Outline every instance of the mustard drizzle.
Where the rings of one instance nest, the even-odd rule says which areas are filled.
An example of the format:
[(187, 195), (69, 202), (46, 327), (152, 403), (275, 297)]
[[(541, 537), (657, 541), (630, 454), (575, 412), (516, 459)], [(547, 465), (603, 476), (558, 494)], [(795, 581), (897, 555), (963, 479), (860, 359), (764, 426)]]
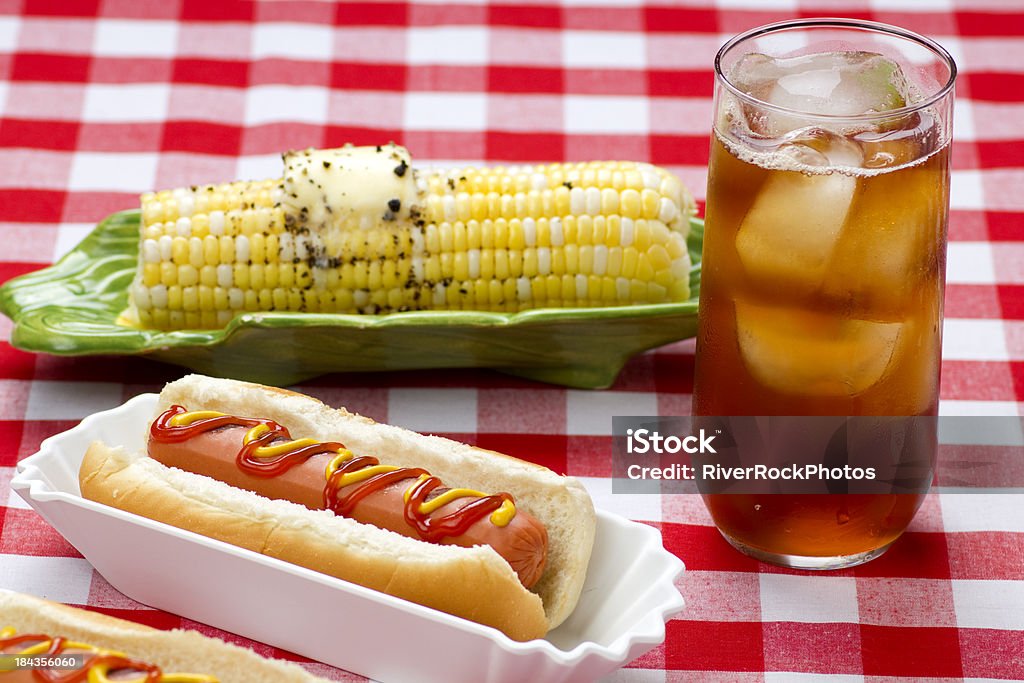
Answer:
[[(419, 505), (417, 513), (425, 516), (458, 499), (471, 497), (480, 498), (487, 497), (486, 493), (466, 488), (453, 488)], [(256, 447), (253, 452), (254, 457), (262, 459), (277, 458), (295, 450), (321, 443), (311, 438), (301, 438), (272, 445)], [(373, 465), (342, 474), (337, 483), (338, 489), (364, 481), (374, 476), (400, 469), (396, 466), (382, 465)], [(200, 420), (227, 416), (225, 413), (207, 410), (189, 411), (172, 416), (167, 422), (172, 426), (188, 426)], [(516, 507), (513, 501), (506, 499), (488, 518), (497, 527), (506, 527), (516, 515)], [(334, 473), (346, 462), (356, 456), (349, 448), (341, 447), (325, 467), (325, 480), (330, 481)], [(243, 438), (243, 446), (247, 446), (264, 436), (270, 429), (265, 423), (261, 423), (248, 430)], [(428, 475), (424, 474), (414, 480), (403, 492), (403, 500), (408, 503), (413, 491)]]
[[(56, 655), (68, 649), (86, 651), (93, 654), (92, 660), (86, 660), (88, 683), (139, 683), (148, 680), (148, 674), (141, 670), (139, 678), (112, 680), (108, 675), (111, 670), (129, 668), (141, 662), (133, 662), (129, 656), (120, 651), (107, 649), (76, 641), (63, 641)], [(156, 666), (159, 683), (219, 683), (219, 679), (213, 675), (182, 673), (164, 673)], [(5, 654), (9, 656), (32, 656), (46, 654), (51, 650), (54, 640), (48, 636), (36, 644), (15, 652)], [(13, 627), (8, 626), (0, 629), (0, 641), (12, 638), (18, 633)], [(102, 658), (121, 658), (126, 665), (118, 665), (108, 661), (102, 661)], [(0, 670), (1, 675), (10, 670)]]

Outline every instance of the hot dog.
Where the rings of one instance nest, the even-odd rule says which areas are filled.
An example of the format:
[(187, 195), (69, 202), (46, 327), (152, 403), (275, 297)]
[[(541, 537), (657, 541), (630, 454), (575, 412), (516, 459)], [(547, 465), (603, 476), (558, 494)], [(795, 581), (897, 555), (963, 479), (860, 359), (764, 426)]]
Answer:
[(0, 656), (0, 679), (5, 683), (103, 683), (109, 681), (130, 681), (134, 683), (319, 683), (325, 680), (309, 674), (296, 665), (263, 658), (250, 651), (192, 631), (162, 631), (131, 622), (0, 589)]
[[(390, 468), (371, 456), (356, 456), (340, 442), (294, 441), (286, 429), (272, 421), (191, 411), (176, 405), (163, 412), (151, 425), (147, 454), (165, 465), (201, 474), (273, 499), (289, 500), (311, 509), (327, 509), (355, 520), (431, 542), (469, 547), (488, 544), (511, 565), (526, 589), (538, 582), (546, 562), (547, 534), (543, 525), (528, 513), (517, 509), (510, 494), (486, 495), (473, 490), (447, 488), (421, 468)], [(250, 442), (276, 454), (260, 457), (260, 447), (247, 449), (253, 430), (264, 430)]]
[(418, 434), (329, 407), (308, 396), (248, 383), (192, 375), (165, 386), (148, 430), (148, 451), (133, 453), (96, 442), (84, 456), (79, 475), (82, 494), (88, 498), (322, 572), (493, 627), (520, 641), (539, 637), (567, 618), (581, 593), (594, 536), (595, 516), (589, 496), (577, 481), (523, 461), (442, 438)]

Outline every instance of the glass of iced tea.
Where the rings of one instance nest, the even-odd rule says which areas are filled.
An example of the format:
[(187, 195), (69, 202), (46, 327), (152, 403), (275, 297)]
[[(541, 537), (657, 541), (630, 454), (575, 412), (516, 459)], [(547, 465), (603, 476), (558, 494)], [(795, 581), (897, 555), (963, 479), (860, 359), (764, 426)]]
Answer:
[[(947, 51), (929, 39), (892, 26), (856, 20), (824, 19), (785, 22), (754, 29), (727, 42), (715, 58), (715, 117), (711, 144), (693, 410), (696, 416), (935, 416), (938, 400), (953, 88), (957, 68)], [(919, 494), (705, 494), (705, 501), (719, 530), (737, 549), (767, 562), (808, 569), (850, 567), (879, 556), (906, 528), (924, 498)]]

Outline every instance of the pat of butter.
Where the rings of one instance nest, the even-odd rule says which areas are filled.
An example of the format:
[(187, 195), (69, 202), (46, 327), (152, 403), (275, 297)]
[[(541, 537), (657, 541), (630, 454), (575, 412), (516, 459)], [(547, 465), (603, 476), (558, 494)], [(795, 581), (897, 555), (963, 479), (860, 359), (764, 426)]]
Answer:
[(408, 220), (417, 201), (418, 193), (410, 156), (405, 148), (391, 143), (387, 145), (362, 147), (348, 146), (333, 149), (292, 151), (284, 154), (285, 172), (282, 184), (283, 204), (293, 221), (314, 229), (333, 227), (368, 229), (382, 223)]

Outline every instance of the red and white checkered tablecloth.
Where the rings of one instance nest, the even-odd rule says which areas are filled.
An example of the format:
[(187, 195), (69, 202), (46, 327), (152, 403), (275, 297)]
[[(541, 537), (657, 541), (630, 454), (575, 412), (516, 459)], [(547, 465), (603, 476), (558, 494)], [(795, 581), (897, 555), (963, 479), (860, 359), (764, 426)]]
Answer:
[[(943, 414), (1020, 415), (1024, 393), (1024, 3), (1018, 0), (662, 0), (553, 0), (366, 2), (225, 2), (206, 0), (0, 0), (0, 281), (45, 266), (70, 249), (107, 213), (135, 206), (142, 190), (277, 174), (280, 150), (399, 140), (420, 160), (474, 162), (615, 159), (646, 160), (669, 167), (703, 198), (711, 114), (712, 56), (726, 37), (759, 24), (797, 16), (852, 16), (892, 23), (927, 34), (947, 47), (959, 63), (941, 410)], [(718, 536), (697, 496), (611, 495), (609, 434), (612, 414), (688, 414), (692, 384), (693, 344), (684, 341), (632, 360), (612, 390), (590, 393), (531, 383), (483, 370), (328, 376), (300, 388), (374, 418), (524, 456), (583, 479), (599, 507), (654, 525), (689, 569), (678, 583), (689, 607), (668, 624), (666, 643), (607, 679), (618, 683), (668, 681), (978, 681), (1024, 679), (1024, 495), (931, 495), (907, 534), (880, 560), (841, 573), (809, 574), (769, 567), (739, 555)], [(210, 628), (136, 604), (118, 593), (8, 488), (16, 462), (35, 451), (42, 439), (183, 373), (181, 369), (137, 359), (63, 358), (25, 354), (9, 346), (10, 320), (0, 321), (0, 585), (163, 627)], [(364, 679), (311, 662), (309, 669), (337, 681)], [(271, 655), (291, 655), (223, 633), (216, 634)]]

